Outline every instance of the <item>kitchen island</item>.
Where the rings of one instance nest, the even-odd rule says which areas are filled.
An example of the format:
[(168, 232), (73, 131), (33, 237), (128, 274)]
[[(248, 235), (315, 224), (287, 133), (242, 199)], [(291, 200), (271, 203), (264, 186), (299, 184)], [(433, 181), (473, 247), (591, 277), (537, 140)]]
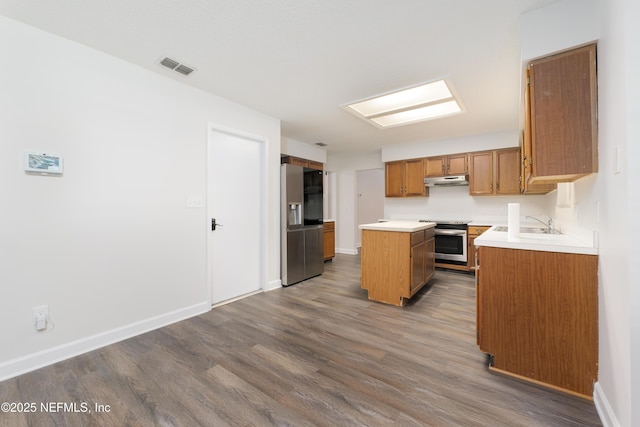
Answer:
[(598, 302), (597, 279), (598, 260), (595, 240), (563, 234), (538, 234), (522, 232), (510, 239), (502, 227), (493, 227), (475, 239), (475, 245), (479, 247), (476, 276), (477, 312), (477, 343), (482, 351), (490, 355), (490, 369), (588, 399), (592, 397), (598, 373)]
[(362, 232), (361, 261), (361, 288), (368, 290), (368, 299), (376, 301), (401, 306), (425, 285), (435, 275), (435, 222), (401, 221), (388, 221), (376, 223), (359, 225)]

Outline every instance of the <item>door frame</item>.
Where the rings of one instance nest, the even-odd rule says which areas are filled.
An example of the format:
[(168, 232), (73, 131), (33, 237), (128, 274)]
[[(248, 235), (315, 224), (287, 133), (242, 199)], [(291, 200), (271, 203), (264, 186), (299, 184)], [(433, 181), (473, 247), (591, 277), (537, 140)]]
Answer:
[[(206, 249), (206, 292), (208, 305), (213, 307), (223, 305), (265, 291), (266, 263), (267, 207), (265, 196), (267, 194), (268, 174), (266, 150), (267, 138), (248, 132), (210, 122), (207, 123), (207, 136), (205, 150), (206, 175), (205, 190), (205, 209)], [(260, 220), (259, 248), (260, 257), (259, 262), (259, 289), (260, 290), (221, 302), (213, 306), (213, 285), (212, 281), (213, 273), (211, 226), (212, 210), (210, 196), (210, 187), (214, 174), (209, 165), (209, 160), (211, 155), (210, 148), (213, 136), (216, 132), (254, 141), (259, 143), (260, 150), (259, 154), (261, 166), (259, 185), (260, 198), (259, 203)]]

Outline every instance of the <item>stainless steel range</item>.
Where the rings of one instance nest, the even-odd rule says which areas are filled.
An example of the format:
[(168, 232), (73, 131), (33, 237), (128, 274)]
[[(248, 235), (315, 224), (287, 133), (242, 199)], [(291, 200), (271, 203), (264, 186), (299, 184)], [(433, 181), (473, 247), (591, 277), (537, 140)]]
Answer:
[(437, 262), (441, 262), (460, 265), (466, 265), (468, 260), (467, 247), (467, 224), (471, 222), (470, 220), (419, 220), (422, 222), (436, 222), (435, 233), (435, 257)]

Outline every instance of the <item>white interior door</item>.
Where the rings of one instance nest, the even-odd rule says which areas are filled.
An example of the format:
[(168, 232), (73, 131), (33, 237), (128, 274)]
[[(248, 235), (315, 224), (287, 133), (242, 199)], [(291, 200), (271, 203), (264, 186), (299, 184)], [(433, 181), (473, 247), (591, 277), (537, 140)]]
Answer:
[(208, 222), (215, 218), (217, 225), (215, 230), (210, 230), (208, 246), (212, 299), (213, 305), (259, 291), (262, 287), (261, 273), (262, 255), (264, 204), (262, 197), (264, 184), (262, 163), (264, 142), (258, 139), (240, 134), (211, 128), (209, 132), (208, 145)]
[(357, 221), (356, 228), (357, 232), (356, 247), (361, 247), (361, 234), (358, 225), (362, 224), (373, 223), (384, 217), (384, 190), (385, 186), (384, 179), (384, 169), (373, 169), (369, 170), (356, 171), (357, 200), (356, 211)]

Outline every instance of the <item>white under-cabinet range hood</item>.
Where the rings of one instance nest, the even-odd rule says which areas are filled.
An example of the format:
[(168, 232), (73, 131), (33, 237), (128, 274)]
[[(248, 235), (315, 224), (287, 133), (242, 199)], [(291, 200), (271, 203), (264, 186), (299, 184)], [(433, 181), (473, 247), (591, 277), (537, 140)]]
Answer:
[(425, 186), (429, 187), (452, 186), (469, 186), (469, 175), (451, 175), (453, 176), (435, 177), (430, 177), (424, 178), (424, 182)]

